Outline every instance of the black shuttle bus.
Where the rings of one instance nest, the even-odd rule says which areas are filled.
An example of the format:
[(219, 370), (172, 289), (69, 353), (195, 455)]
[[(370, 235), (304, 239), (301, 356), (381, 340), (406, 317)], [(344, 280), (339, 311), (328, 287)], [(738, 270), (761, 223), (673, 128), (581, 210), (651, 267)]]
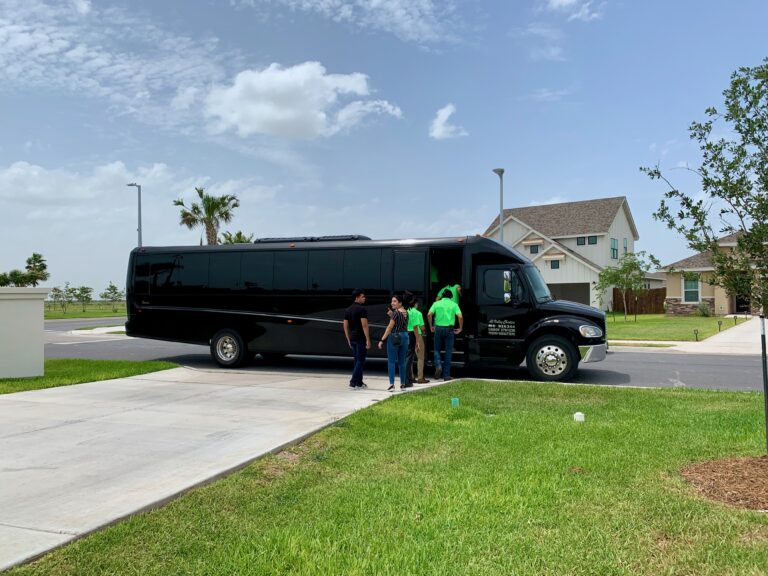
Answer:
[[(127, 273), (127, 334), (131, 336), (208, 345), (215, 361), (224, 367), (237, 367), (259, 354), (270, 360), (289, 354), (347, 356), (349, 352), (343, 332), (343, 313), (351, 303), (351, 291), (357, 287), (365, 291), (373, 342), (378, 339), (388, 323), (386, 312), (392, 293), (411, 292), (421, 300), (424, 315), (445, 284), (462, 284), (461, 306), (465, 328), (456, 340), (453, 361), (460, 366), (518, 366), (524, 359), (531, 374), (538, 380), (563, 380), (572, 376), (580, 363), (602, 361), (606, 355), (605, 316), (601, 310), (576, 303), (554, 300), (538, 269), (520, 253), (493, 240), (481, 237), (395, 240), (372, 240), (359, 236), (331, 237), (258, 240), (251, 244), (179, 247), (145, 247), (132, 250)], [(372, 347), (370, 357), (384, 356), (384, 352)], [(432, 360), (429, 337), (427, 360)]]

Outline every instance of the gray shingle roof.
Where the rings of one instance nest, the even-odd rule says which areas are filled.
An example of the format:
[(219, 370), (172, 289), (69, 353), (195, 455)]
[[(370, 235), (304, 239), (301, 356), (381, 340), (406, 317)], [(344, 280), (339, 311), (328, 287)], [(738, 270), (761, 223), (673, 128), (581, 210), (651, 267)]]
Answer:
[[(507, 209), (503, 210), (505, 220), (511, 216), (523, 222), (535, 230), (550, 238), (586, 235), (603, 234), (608, 232), (618, 212), (626, 202), (626, 196), (608, 198)], [(484, 234), (488, 235), (498, 224), (498, 217), (496, 217)], [(628, 212), (628, 218), (633, 229), (633, 233), (638, 237), (631, 216)]]
[(665, 266), (663, 269), (667, 270), (671, 269), (678, 270), (693, 269), (708, 268), (712, 268), (711, 257), (711, 251), (706, 251), (694, 255)]

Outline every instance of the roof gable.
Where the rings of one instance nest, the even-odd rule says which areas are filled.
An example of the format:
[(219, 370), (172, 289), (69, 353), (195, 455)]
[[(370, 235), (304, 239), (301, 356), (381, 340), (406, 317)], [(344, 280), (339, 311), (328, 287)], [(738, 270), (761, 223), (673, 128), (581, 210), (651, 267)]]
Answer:
[[(623, 209), (635, 238), (639, 237), (625, 197), (616, 197), (556, 204), (540, 205), (520, 208), (504, 209), (504, 219), (512, 217), (550, 238), (559, 238), (572, 236), (602, 234), (608, 233), (620, 209)], [(499, 226), (497, 216), (485, 232), (486, 236)]]

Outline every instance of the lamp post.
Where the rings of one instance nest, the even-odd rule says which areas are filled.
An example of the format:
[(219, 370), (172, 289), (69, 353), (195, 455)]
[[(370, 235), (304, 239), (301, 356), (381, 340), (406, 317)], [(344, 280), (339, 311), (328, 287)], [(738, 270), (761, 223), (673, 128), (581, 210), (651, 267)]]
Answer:
[(497, 168), (493, 169), (493, 173), (498, 174), (500, 181), (500, 199), (499, 222), (499, 241), (503, 244), (503, 182), (504, 168)]
[(126, 185), (129, 187), (136, 187), (138, 191), (138, 226), (137, 230), (138, 234), (138, 247), (142, 247), (142, 229), (141, 206), (141, 185), (136, 183), (130, 183)]

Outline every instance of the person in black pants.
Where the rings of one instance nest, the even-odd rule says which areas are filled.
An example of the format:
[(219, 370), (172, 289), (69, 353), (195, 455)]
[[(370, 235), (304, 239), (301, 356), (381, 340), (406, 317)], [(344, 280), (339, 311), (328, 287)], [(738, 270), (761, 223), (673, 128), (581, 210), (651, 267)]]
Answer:
[(369, 330), (367, 309), (363, 306), (366, 298), (363, 290), (357, 289), (352, 292), (354, 303), (346, 309), (343, 323), (344, 333), (353, 355), (354, 361), (352, 376), (350, 380), (349, 387), (353, 389), (368, 388), (363, 381), (363, 368), (366, 360), (367, 352), (371, 345)]

